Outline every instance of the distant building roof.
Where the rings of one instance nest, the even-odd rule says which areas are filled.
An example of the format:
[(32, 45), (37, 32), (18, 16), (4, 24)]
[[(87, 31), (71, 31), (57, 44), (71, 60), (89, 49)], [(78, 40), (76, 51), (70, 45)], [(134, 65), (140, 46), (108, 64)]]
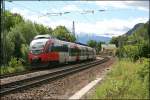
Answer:
[(101, 47), (107, 49), (116, 49), (116, 45), (114, 44), (102, 44)]

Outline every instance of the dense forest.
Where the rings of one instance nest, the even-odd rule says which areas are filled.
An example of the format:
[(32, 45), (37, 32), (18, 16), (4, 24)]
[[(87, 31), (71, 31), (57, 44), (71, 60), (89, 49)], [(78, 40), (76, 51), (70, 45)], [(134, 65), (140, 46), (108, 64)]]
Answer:
[(20, 59), (23, 64), (28, 64), (27, 58), (29, 47), (29, 45), (34, 36), (42, 34), (49, 34), (59, 39), (64, 39), (67, 41), (75, 42), (76, 40), (75, 36), (64, 26), (58, 26), (54, 29), (53, 29), (50, 27), (42, 26), (44, 25), (40, 24), (26, 20), (20, 15), (16, 13), (12, 13), (8, 11), (5, 11), (4, 24), (2, 35), (3, 34), (4, 36), (2, 41), (3, 45), (2, 43), (1, 53), (2, 53), (1, 57), (3, 61), (3, 62), (0, 63), (1, 67), (4, 64), (8, 64), (11, 59)]

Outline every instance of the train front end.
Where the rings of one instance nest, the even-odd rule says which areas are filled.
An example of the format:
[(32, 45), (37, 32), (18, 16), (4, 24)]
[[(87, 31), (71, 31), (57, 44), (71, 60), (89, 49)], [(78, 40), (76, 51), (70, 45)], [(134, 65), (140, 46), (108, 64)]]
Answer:
[(31, 41), (30, 46), (30, 50), (28, 56), (29, 62), (34, 68), (34, 66), (37, 67), (42, 66), (42, 67), (48, 64), (48, 61), (46, 60), (47, 58), (45, 54), (46, 45), (50, 39), (50, 36), (48, 35), (39, 35), (37, 36)]

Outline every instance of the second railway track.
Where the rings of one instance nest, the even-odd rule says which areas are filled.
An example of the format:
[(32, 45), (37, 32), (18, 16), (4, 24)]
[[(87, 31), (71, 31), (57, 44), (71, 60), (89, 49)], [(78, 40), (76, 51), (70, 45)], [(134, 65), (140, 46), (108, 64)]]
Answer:
[(86, 69), (92, 66), (94, 66), (105, 62), (109, 60), (109, 58), (107, 57), (103, 58), (105, 59), (100, 60), (92, 61), (94, 62), (84, 63), (79, 65), (67, 67), (58, 69), (47, 74), (42, 75), (38, 76), (25, 79), (17, 81), (11, 82), (12, 83), (3, 84), (1, 85), (0, 96), (2, 96), (10, 93), (13, 92), (20, 90), (22, 90), (26, 88), (28, 88), (32, 86), (34, 86), (47, 81), (51, 81), (55, 80), (64, 76), (75, 72), (80, 71), (84, 69)]

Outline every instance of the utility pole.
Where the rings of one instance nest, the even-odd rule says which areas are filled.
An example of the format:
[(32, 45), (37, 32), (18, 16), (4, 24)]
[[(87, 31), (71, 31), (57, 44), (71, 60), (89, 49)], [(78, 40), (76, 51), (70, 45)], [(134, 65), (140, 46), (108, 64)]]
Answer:
[(75, 24), (73, 20), (72, 28), (72, 32), (76, 39), (77, 38), (76, 42), (78, 39), (78, 35), (76, 38), (75, 31)]
[(1, 46), (0, 50), (1, 54), (0, 57), (1, 55), (1, 59), (0, 66), (1, 64), (5, 65), (6, 63), (6, 52), (5, 48), (6, 40), (6, 35), (4, 31), (5, 25), (4, 26), (5, 22), (5, 1), (3, 0), (1, 2), (1, 27), (0, 25), (1, 29), (1, 35), (0, 42), (1, 40), (0, 48)]
[(73, 20), (72, 32), (75, 37), (75, 25)]

